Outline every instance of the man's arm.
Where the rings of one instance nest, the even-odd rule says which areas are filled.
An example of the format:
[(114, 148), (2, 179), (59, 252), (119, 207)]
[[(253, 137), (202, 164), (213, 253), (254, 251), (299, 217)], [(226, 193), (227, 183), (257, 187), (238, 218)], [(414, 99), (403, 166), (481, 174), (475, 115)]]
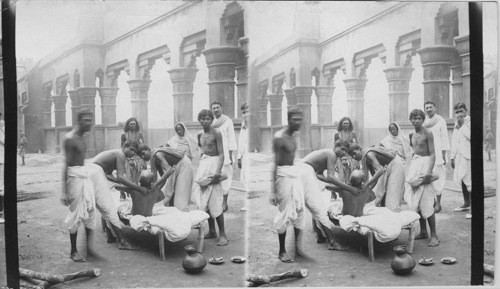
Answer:
[(330, 151), (327, 157), (327, 175), (326, 182), (330, 183), (336, 186), (353, 194), (354, 195), (359, 195), (359, 190), (351, 186), (346, 184), (335, 177), (335, 166), (338, 161), (340, 161), (333, 151)]
[(71, 142), (69, 138), (65, 138), (63, 146), (64, 146), (65, 156), (65, 160), (62, 171), (62, 181), (60, 202), (64, 205), (67, 206), (66, 195), (67, 176), (68, 166), (70, 160), (69, 156), (72, 152)]
[[(154, 191), (158, 189), (159, 188), (163, 187), (163, 186), (168, 178), (169, 177), (173, 174), (175, 170), (175, 166), (172, 166), (168, 171), (163, 174), (156, 184), (154, 184), (151, 190), (152, 191)], [(160, 160), (163, 164), (165, 163), (169, 164), (168, 163), (164, 157), (160, 155), (158, 155), (158, 156)]]
[(279, 156), (278, 156), (280, 149), (281, 142), (281, 138), (274, 138), (273, 141), (273, 149), (275, 156), (273, 171), (272, 180), (271, 192), (270, 193), (269, 201), (273, 206), (277, 206), (276, 199), (276, 195), (277, 189), (276, 189), (277, 169), (277, 165), (279, 160)]
[(220, 131), (216, 129), (214, 129), (214, 133), (215, 139), (217, 146), (218, 154), (219, 158), (216, 171), (213, 177), (213, 179), (212, 183), (216, 183), (219, 182), (222, 168), (224, 163), (224, 149), (223, 144), (222, 135)]
[(116, 173), (117, 177), (116, 178), (118, 182), (128, 187), (138, 191), (144, 194), (149, 192), (149, 190), (136, 184), (135, 184), (126, 178), (125, 167), (125, 163), (126, 159), (124, 154), (123, 156), (117, 156), (116, 159)]
[(234, 129), (234, 125), (231, 119), (228, 119), (228, 127), (227, 125), (228, 133), (227, 131), (228, 142), (229, 156), (231, 164), (233, 163), (233, 151), (237, 150), (237, 146), (235, 134)]
[(374, 169), (375, 173), (371, 179), (363, 186), (362, 193), (363, 193), (378, 182), (378, 179), (384, 174), (385, 170), (382, 166), (378, 161), (378, 160), (373, 152), (368, 152), (366, 155), (367, 161), (370, 161), (370, 163)]
[(427, 184), (431, 182), (432, 172), (433, 169), (435, 164), (435, 157), (434, 138), (432, 133), (430, 130), (426, 130), (425, 135), (426, 133), (427, 139), (430, 159), (426, 174), (424, 177), (423, 184)]

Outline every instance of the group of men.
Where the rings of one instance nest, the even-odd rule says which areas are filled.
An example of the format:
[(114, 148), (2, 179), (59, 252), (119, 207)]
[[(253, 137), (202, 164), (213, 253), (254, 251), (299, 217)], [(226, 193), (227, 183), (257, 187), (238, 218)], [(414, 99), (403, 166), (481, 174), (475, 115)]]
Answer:
[[(298, 257), (304, 255), (300, 247), (302, 231), (305, 227), (304, 210), (308, 207), (313, 217), (313, 227), (318, 234), (318, 244), (328, 238), (330, 250), (349, 250), (334, 240), (332, 228), (339, 223), (328, 215), (329, 205), (323, 201), (320, 193), (324, 187), (332, 192), (332, 199), (338, 192), (343, 202), (342, 214), (357, 217), (363, 215), (363, 208), (367, 205), (382, 206), (394, 211), (411, 210), (420, 213), (420, 233), (415, 239), (428, 239), (427, 222), (430, 228), (430, 241), (428, 245), (432, 247), (438, 246), (439, 242), (436, 230), (435, 213), (441, 211), (441, 199), (446, 176), (446, 151), (450, 150), (446, 121), (436, 113), (436, 105), (428, 100), (424, 105), (425, 113), (419, 109), (415, 109), (410, 112), (409, 118), (414, 129), (410, 134), (411, 157), (404, 160), (393, 150), (378, 144), (363, 149), (358, 144), (342, 139), (336, 141), (333, 149), (323, 149), (311, 152), (300, 161), (295, 160), (297, 145), (293, 135), (301, 126), (303, 114), (299, 109), (293, 107), (288, 110), (288, 125), (273, 136), (273, 150), (275, 154), (275, 169), (273, 175), (274, 190), (270, 194), (270, 203), (278, 207), (279, 211), (274, 220), (278, 232), (279, 244), (279, 259), (284, 262), (294, 262), (287, 253), (285, 247), (286, 230), (289, 225), (294, 226), (296, 253)], [(454, 180), (461, 185), (464, 197), (464, 204), (453, 211), (468, 211), (470, 207), (471, 182), (470, 173), (470, 121), (465, 104), (459, 102), (453, 107), (456, 118), (450, 155), (451, 167), (455, 169)], [(352, 172), (349, 179), (343, 180), (339, 179), (335, 171), (338, 160), (349, 156), (360, 162), (361, 170)], [(469, 212), (466, 217), (471, 217)]]
[[(222, 105), (218, 102), (212, 102), (211, 110), (203, 109), (198, 116), (198, 120), (202, 127), (202, 131), (196, 135), (200, 149), (200, 161), (195, 176), (191, 163), (184, 152), (168, 146), (161, 146), (152, 150), (144, 144), (139, 145), (135, 140), (128, 140), (123, 143), (122, 148), (101, 152), (89, 162), (85, 164), (86, 146), (84, 134), (90, 130), (93, 122), (93, 113), (84, 109), (77, 114), (77, 125), (65, 136), (64, 143), (65, 161), (63, 172), (61, 203), (69, 207), (70, 212), (64, 222), (70, 233), (71, 249), (70, 257), (77, 262), (86, 261), (78, 252), (76, 244), (79, 225), (84, 224), (87, 237), (87, 254), (97, 256), (92, 246), (96, 221), (95, 213), (98, 209), (107, 226), (108, 242), (112, 242), (118, 237), (120, 249), (135, 250), (137, 246), (130, 244), (126, 239), (122, 231), (126, 225), (120, 219), (117, 211), (118, 207), (112, 198), (110, 182), (119, 190), (129, 193), (132, 198), (132, 213), (151, 216), (153, 206), (161, 201), (165, 205), (175, 206), (181, 211), (188, 211), (191, 204), (197, 209), (210, 213), (209, 224), (209, 231), (205, 238), (216, 238), (215, 220), (219, 228), (219, 239), (217, 244), (221, 246), (227, 245), (228, 241), (225, 233), (223, 212), (228, 210), (227, 200), (233, 173), (233, 152), (238, 149), (235, 138), (234, 125), (231, 119), (222, 113)], [(249, 108), (247, 104), (242, 104), (241, 109), (243, 120), (239, 141), (240, 147), (237, 154), (238, 166), (241, 170), (244, 178), (244, 165), (246, 157), (247, 120)], [(126, 176), (126, 160), (136, 155), (150, 163), (151, 170), (140, 172), (140, 179), (135, 182)]]

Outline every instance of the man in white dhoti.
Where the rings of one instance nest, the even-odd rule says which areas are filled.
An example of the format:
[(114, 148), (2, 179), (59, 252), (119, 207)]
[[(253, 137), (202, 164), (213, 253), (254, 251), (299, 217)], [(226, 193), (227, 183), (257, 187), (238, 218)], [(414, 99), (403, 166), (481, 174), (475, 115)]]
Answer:
[(246, 191), (248, 191), (247, 184), (247, 177), (248, 153), (247, 149), (248, 149), (247, 143), (248, 141), (248, 121), (249, 107), (247, 103), (243, 103), (240, 107), (243, 119), (239, 136), (238, 141), (238, 154), (237, 152), (238, 167), (241, 171), (240, 172), (240, 181), (245, 187)]
[(452, 137), (451, 161), (451, 165), (454, 170), (454, 181), (461, 185), (464, 201), (463, 205), (455, 209), (455, 211), (470, 211), (466, 214), (466, 218), (469, 219), (472, 217), (470, 210), (472, 186), (471, 177), (471, 148), (470, 137), (471, 133), (470, 116), (467, 115), (467, 109), (465, 103), (457, 103), (454, 107), (454, 111), (456, 120)]
[(433, 135), (431, 131), (423, 127), (423, 123), (425, 119), (425, 115), (423, 111), (415, 108), (410, 114), (409, 118), (415, 129), (410, 138), (410, 142), (414, 150), (414, 154), (405, 181), (405, 194), (404, 199), (411, 209), (420, 213), (420, 234), (415, 237), (415, 239), (428, 239), (426, 220), (428, 221), (431, 235), (431, 239), (428, 245), (432, 247), (438, 246), (439, 242), (436, 230), (436, 226), (434, 210), (435, 189), (431, 182), (436, 179), (433, 176), (433, 170), (435, 162), (435, 156), (433, 139)]
[(86, 261), (78, 253), (76, 244), (77, 238), (77, 231), (80, 224), (84, 224), (87, 237), (87, 243), (88, 253), (92, 255), (94, 251), (92, 247), (95, 225), (95, 209), (96, 209), (94, 188), (89, 176), (90, 174), (88, 170), (84, 165), (86, 146), (83, 135), (90, 130), (92, 123), (93, 116), (91, 112), (87, 111), (80, 111), (77, 116), (78, 125), (66, 135), (63, 142), (65, 155), (65, 161), (63, 169), (63, 176), (61, 194), (61, 201), (64, 205), (69, 206), (70, 212), (65, 219), (64, 222), (70, 233), (70, 239), (71, 249), (70, 258), (76, 262), (82, 262)]
[(232, 183), (233, 171), (233, 151), (237, 149), (236, 139), (235, 137), (233, 121), (226, 115), (222, 114), (222, 110), (223, 108), (221, 103), (214, 101), (210, 107), (215, 119), (213, 120), (212, 127), (219, 130), (222, 135), (223, 144), (224, 148), (224, 160), (223, 173), (229, 177), (221, 183), (223, 191), (223, 210), (227, 212), (228, 208), (227, 204), (228, 194)]
[(441, 211), (441, 198), (446, 179), (446, 151), (450, 150), (450, 143), (448, 137), (447, 124), (443, 117), (437, 114), (435, 104), (431, 101), (426, 101), (423, 106), (428, 117), (425, 120), (423, 126), (432, 132), (434, 139), (435, 152), (436, 156), (435, 166), (433, 172), (439, 176), (439, 179), (433, 182), (436, 194), (436, 200), (434, 208), (436, 213)]
[(211, 218), (208, 219), (209, 227), (209, 231), (205, 238), (217, 238), (214, 219), (216, 220), (219, 228), (219, 240), (217, 245), (222, 246), (227, 245), (228, 241), (226, 236), (224, 227), (223, 200), (222, 178), (224, 159), (225, 159), (222, 133), (217, 129), (213, 128), (212, 124), (214, 117), (211, 111), (203, 109), (198, 116), (198, 120), (204, 129), (198, 136), (199, 143), (202, 154), (195, 178), (196, 184), (192, 199), (200, 210), (209, 212)]
[(296, 256), (307, 257), (302, 251), (300, 247), (303, 230), (305, 226), (304, 210), (306, 206), (310, 210), (313, 217), (317, 221), (328, 230), (332, 230), (334, 225), (328, 218), (328, 209), (327, 205), (323, 203), (320, 194), (321, 189), (314, 169), (311, 165), (304, 163), (294, 163), (295, 152), (297, 145), (292, 133), (299, 130), (303, 116), (303, 112), (296, 108), (291, 108), (288, 112), (288, 125), (282, 130), (276, 133), (273, 140), (273, 149), (275, 153), (275, 168), (273, 176), (274, 189), (271, 193), (270, 198), (270, 203), (278, 207), (279, 211), (274, 220), (275, 225), (278, 230), (279, 246), (279, 259), (283, 262), (293, 262), (293, 259), (287, 254), (285, 246), (286, 232), (288, 225), (293, 225), (295, 234), (295, 238)]

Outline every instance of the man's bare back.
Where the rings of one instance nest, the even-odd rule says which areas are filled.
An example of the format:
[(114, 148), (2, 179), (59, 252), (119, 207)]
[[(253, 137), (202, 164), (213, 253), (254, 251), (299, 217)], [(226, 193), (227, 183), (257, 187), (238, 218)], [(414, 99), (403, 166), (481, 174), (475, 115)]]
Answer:
[(385, 155), (378, 153), (374, 151), (370, 151), (366, 153), (366, 155), (367, 165), (370, 172), (373, 176), (375, 174), (376, 170), (378, 170), (380, 166), (383, 167), (388, 165), (393, 159)]
[(312, 166), (316, 173), (322, 174), (325, 170), (328, 170), (328, 163), (332, 163), (335, 164), (337, 160), (337, 156), (336, 155), (332, 149), (323, 149), (321, 150), (317, 150), (310, 153), (305, 157), (303, 158), (303, 162), (308, 164)]
[(112, 149), (114, 150), (109, 150), (101, 152), (93, 158), (92, 162), (101, 166), (106, 174), (112, 174), (112, 172), (119, 169), (123, 167), (123, 173), (125, 170), (124, 163), (125, 165), (126, 157), (121, 149)]

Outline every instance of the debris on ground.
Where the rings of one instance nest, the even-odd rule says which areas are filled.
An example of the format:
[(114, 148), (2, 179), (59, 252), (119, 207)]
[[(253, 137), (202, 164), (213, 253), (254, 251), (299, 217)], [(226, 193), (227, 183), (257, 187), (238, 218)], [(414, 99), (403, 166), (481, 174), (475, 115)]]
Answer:
[(43, 273), (21, 268), (19, 269), (20, 278), (24, 280), (20, 285), (25, 288), (39, 288), (44, 289), (57, 284), (80, 278), (91, 277), (98, 277), (100, 274), (100, 268), (92, 268), (69, 274), (62, 275), (52, 274)]
[(273, 282), (286, 279), (297, 278), (305, 278), (308, 274), (308, 270), (306, 269), (297, 269), (289, 271), (279, 274), (265, 275), (261, 275), (247, 274), (247, 276), (246, 280), (250, 282), (248, 287), (256, 287)]

